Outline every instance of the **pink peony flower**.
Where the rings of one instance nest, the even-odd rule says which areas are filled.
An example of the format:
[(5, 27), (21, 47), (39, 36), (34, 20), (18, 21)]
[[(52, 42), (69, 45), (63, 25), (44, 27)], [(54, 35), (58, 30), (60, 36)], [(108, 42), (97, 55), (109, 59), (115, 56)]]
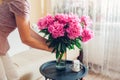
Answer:
[(53, 23), (54, 19), (51, 15), (47, 15), (47, 16), (42, 18), (39, 20), (37, 25), (38, 25), (40, 30), (47, 28), (48, 26), (49, 25)]
[(44, 33), (48, 38), (48, 40), (47, 40), (50, 44), (49, 46), (53, 48), (57, 55), (59, 54), (60, 55), (59, 53), (63, 53), (66, 52), (67, 48), (70, 49), (72, 49), (75, 48), (71, 46), (75, 46), (79, 48), (80, 50), (81, 46), (79, 46), (80, 42), (86, 42), (92, 38), (93, 37), (93, 33), (89, 28), (90, 25), (91, 27), (92, 22), (88, 16), (82, 16), (80, 19), (77, 15), (69, 14), (56, 14), (53, 18), (51, 15), (45, 16), (47, 17), (41, 18), (38, 22), (38, 27), (41, 31), (40, 32)]
[(68, 15), (66, 14), (59, 14), (55, 15), (55, 20), (59, 21), (59, 22), (64, 24), (64, 23), (68, 22)]
[(70, 23), (68, 28), (66, 30), (67, 34), (70, 39), (74, 39), (80, 36), (82, 31), (82, 27), (78, 22), (74, 23), (76, 22), (72, 23)]
[(64, 36), (65, 31), (64, 28), (64, 24), (62, 24), (57, 21), (58, 22), (55, 22), (48, 27), (48, 31), (52, 34), (53, 38), (55, 38), (59, 37)]
[[(92, 38), (92, 33), (93, 35), (92, 31), (90, 31), (87, 27), (91, 25), (92, 23), (91, 19), (87, 16), (82, 16), (80, 19), (77, 15), (69, 14), (70, 15), (66, 14), (56, 14), (58, 15), (54, 15), (56, 16), (54, 17), (50, 15), (46, 15), (48, 16), (41, 18), (38, 22), (38, 26), (40, 30), (45, 29), (47, 29), (50, 34), (52, 34), (53, 38), (57, 38), (63, 36), (64, 36), (65, 33), (67, 33), (67, 35), (70, 39), (74, 39), (81, 36), (82, 37), (82, 41), (85, 42)], [(65, 27), (66, 24), (68, 27)]]
[(71, 14), (69, 15), (68, 16), (68, 21), (69, 23), (74, 22), (80, 22), (80, 20), (78, 16), (76, 15)]
[(81, 36), (82, 40), (82, 42), (86, 42), (92, 38), (93, 38), (93, 33), (90, 29), (86, 28), (84, 28)]
[(80, 23), (82, 23), (83, 27), (88, 27), (92, 25), (92, 21), (89, 16), (82, 16), (80, 19)]

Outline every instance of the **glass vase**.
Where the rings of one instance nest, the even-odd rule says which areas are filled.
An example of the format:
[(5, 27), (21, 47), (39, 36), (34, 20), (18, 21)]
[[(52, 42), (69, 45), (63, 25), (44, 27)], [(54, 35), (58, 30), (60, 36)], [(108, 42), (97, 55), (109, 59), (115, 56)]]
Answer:
[(56, 58), (56, 69), (59, 70), (65, 70), (66, 68), (66, 52), (64, 53), (59, 54), (58, 58)]

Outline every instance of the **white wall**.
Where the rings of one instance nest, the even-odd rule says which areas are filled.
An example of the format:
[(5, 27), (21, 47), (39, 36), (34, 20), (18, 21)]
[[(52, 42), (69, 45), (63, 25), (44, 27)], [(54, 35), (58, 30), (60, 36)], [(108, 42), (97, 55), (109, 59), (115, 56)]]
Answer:
[(10, 55), (11, 56), (15, 55), (16, 54), (29, 49), (29, 47), (25, 45), (21, 42), (21, 40), (19, 36), (18, 30), (17, 29), (15, 30), (8, 36), (8, 40), (10, 45), (10, 48), (8, 52)]

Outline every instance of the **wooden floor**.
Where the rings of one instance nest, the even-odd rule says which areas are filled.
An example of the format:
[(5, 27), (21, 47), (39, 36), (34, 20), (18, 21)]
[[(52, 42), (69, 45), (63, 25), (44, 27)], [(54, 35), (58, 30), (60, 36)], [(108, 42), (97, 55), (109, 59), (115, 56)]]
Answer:
[(114, 80), (112, 79), (111, 79), (102, 75), (93, 73), (94, 72), (89, 72), (88, 75), (87, 75), (83, 78), (86, 80)]

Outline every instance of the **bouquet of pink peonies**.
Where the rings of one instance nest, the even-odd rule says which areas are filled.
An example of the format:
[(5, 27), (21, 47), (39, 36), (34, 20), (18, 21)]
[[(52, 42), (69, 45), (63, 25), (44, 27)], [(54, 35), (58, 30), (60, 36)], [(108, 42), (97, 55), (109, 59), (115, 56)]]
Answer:
[(68, 47), (68, 49), (74, 49), (74, 46), (77, 46), (80, 50), (81, 46), (81, 42), (86, 42), (92, 38), (93, 37), (93, 33), (91, 29), (89, 28), (92, 26), (92, 22), (90, 18), (88, 17), (90, 16), (83, 16), (79, 18), (77, 15), (69, 14), (56, 14), (55, 16), (49, 15), (46, 16), (42, 18), (38, 21), (38, 24), (37, 24), (40, 31), (41, 32), (45, 34), (45, 36), (47, 36), (48, 37), (47, 42), (48, 44), (49, 42), (49, 47), (53, 47), (53, 51), (51, 52), (56, 52), (56, 57), (57, 59), (60, 55), (65, 53)]

